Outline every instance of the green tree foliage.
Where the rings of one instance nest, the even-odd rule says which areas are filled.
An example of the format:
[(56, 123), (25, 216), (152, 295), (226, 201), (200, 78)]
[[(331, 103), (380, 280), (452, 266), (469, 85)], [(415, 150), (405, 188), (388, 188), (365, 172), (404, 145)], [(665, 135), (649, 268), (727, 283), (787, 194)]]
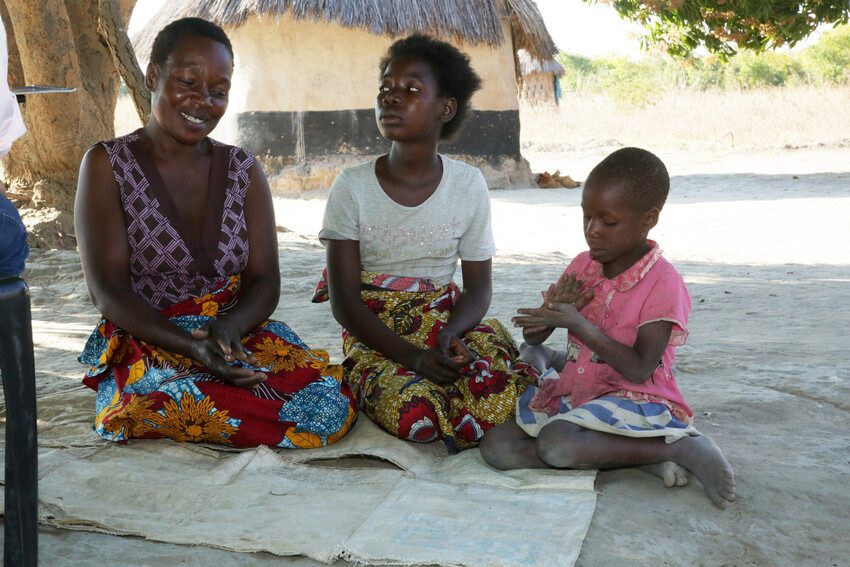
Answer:
[(810, 77), (820, 84), (850, 83), (850, 26), (846, 26), (842, 29), (836, 29), (824, 34), (816, 44), (803, 51), (802, 61)]
[[(643, 40), (645, 44), (661, 45), (673, 56), (689, 56), (700, 46), (724, 59), (733, 55), (740, 49), (762, 51), (786, 45), (791, 46), (810, 35), (819, 24), (847, 23), (850, 16), (850, 2), (846, 0), (807, 0), (800, 2), (779, 0), (611, 0), (612, 4), (621, 16), (639, 23), (648, 30)], [(590, 4), (596, 0), (584, 0)]]
[(823, 34), (815, 44), (797, 53), (743, 51), (730, 61), (713, 54), (702, 57), (671, 57), (657, 56), (636, 61), (620, 57), (591, 58), (564, 53), (560, 54), (559, 61), (566, 69), (560, 80), (564, 92), (573, 92), (610, 95), (618, 104), (625, 106), (644, 105), (650, 103), (664, 92), (678, 90), (742, 90), (811, 84), (818, 85), (850, 85), (850, 26), (841, 26)]

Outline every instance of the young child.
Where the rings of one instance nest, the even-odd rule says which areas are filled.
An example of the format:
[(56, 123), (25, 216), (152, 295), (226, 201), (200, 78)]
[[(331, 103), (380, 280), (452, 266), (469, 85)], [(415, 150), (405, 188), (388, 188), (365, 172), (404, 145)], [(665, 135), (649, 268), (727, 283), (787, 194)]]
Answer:
[[(491, 258), (495, 250), (491, 229), (488, 187), (479, 169), (436, 153), (439, 143), (458, 132), (470, 109), (470, 99), (481, 83), (466, 56), (449, 44), (420, 34), (394, 42), (381, 62), (375, 115), (380, 133), (393, 143), (389, 153), (342, 172), (332, 185), (319, 238), (327, 248), (327, 282), (319, 282), (315, 302), (329, 297), (334, 317), (342, 325), (346, 376), (367, 416), (385, 430), (402, 439), (424, 442), (442, 439), (450, 451), (474, 446), (488, 428), (513, 418), (518, 394), (537, 377), (532, 367), (518, 360), (518, 351), (507, 330), (495, 320), (482, 321), (491, 300)], [(458, 259), (462, 262), (463, 291), (452, 282)]]
[[(550, 369), (537, 387), (530, 387), (518, 402), (517, 419), (488, 431), (481, 444), (482, 455), (489, 464), (500, 469), (535, 468), (611, 469), (636, 466), (663, 477), (667, 486), (687, 483), (681, 466), (694, 474), (715, 504), (724, 509), (736, 499), (733, 470), (714, 442), (694, 429), (692, 411), (685, 402), (672, 375), (675, 349), (686, 340), (690, 298), (680, 274), (663, 258), (656, 242), (646, 239), (650, 230), (655, 226), (669, 190), (669, 176), (663, 163), (653, 153), (637, 148), (624, 148), (609, 155), (590, 172), (582, 194), (583, 228), (589, 250), (575, 257), (557, 283), (549, 287), (542, 307), (519, 309), (513, 323), (524, 330), (525, 354), (544, 371), (549, 366), (563, 366), (560, 376)], [(556, 327), (569, 329), (567, 352), (557, 353), (541, 345)]]

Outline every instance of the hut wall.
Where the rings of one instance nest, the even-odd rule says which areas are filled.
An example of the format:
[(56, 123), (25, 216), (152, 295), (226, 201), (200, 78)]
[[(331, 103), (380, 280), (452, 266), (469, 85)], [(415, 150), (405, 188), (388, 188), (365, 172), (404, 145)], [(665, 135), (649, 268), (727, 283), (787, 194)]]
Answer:
[(556, 91), (555, 82), (557, 79), (553, 73), (532, 73), (523, 77), (523, 83), (521, 93), (521, 98), (525, 101), (532, 105), (547, 105), (558, 106), (558, 101)]
[[(294, 20), (285, 16), (278, 22), (269, 18), (253, 18), (238, 28), (228, 30), (236, 56), (229, 111), (215, 135), (220, 139), (246, 147), (266, 164), (274, 188), (281, 190), (327, 186), (341, 167), (387, 151), (389, 143), (381, 137), (375, 123), (374, 108), (377, 92), (379, 59), (394, 39), (330, 23)], [(524, 184), (530, 179), (527, 165), (520, 155), (518, 104), (514, 60), (509, 40), (496, 48), (458, 44), (470, 57), (484, 84), (473, 100), (474, 112), (457, 140), (441, 145), (441, 152), (460, 156), (482, 167), (492, 186)], [(511, 38), (506, 20), (503, 24), (506, 37)]]

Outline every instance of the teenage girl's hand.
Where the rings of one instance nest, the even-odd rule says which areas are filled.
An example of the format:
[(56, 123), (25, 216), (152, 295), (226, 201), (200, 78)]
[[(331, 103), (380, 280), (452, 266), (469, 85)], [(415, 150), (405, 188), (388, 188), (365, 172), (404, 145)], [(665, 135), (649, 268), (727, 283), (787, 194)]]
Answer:
[(521, 315), (511, 319), (515, 327), (530, 328), (540, 327), (551, 328), (569, 328), (573, 326), (582, 318), (575, 305), (566, 303), (550, 303), (548, 302), (539, 308), (521, 308), (516, 311)]
[(192, 331), (192, 336), (195, 340), (195, 347), (192, 357), (205, 366), (217, 376), (232, 385), (249, 388), (255, 386), (266, 379), (266, 375), (262, 372), (235, 364), (237, 361), (252, 366), (258, 364), (257, 359), (243, 349), (240, 335), (222, 320), (214, 320)]
[(441, 332), (437, 338), (437, 345), (442, 353), (456, 363), (465, 366), (474, 360), (474, 357), (467, 347), (459, 337), (452, 333)]
[(434, 382), (441, 385), (447, 385), (452, 383), (460, 378), (461, 363), (456, 362), (449, 357), (443, 354), (438, 348), (421, 350), (410, 368), (417, 373)]

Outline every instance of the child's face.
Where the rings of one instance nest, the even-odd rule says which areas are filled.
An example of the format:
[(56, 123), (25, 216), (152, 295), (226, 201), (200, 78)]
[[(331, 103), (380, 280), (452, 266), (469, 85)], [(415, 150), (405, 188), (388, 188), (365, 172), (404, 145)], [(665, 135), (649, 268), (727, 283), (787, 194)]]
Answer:
[(423, 140), (438, 141), (444, 123), (449, 121), (455, 114), (456, 104), (453, 98), (447, 98), (440, 95), (437, 81), (429, 64), (419, 59), (403, 57), (392, 60), (381, 77), (376, 103), (376, 118), (379, 130), (386, 139), (397, 142)]
[(591, 258), (603, 264), (603, 270), (607, 278), (615, 277), (631, 266), (647, 252), (648, 245), (646, 241), (649, 230), (657, 223), (659, 209), (653, 208), (648, 211), (641, 211), (628, 202), (621, 189), (604, 181), (597, 182), (591, 179), (586, 183), (582, 194), (583, 226), (585, 238), (590, 250)]

